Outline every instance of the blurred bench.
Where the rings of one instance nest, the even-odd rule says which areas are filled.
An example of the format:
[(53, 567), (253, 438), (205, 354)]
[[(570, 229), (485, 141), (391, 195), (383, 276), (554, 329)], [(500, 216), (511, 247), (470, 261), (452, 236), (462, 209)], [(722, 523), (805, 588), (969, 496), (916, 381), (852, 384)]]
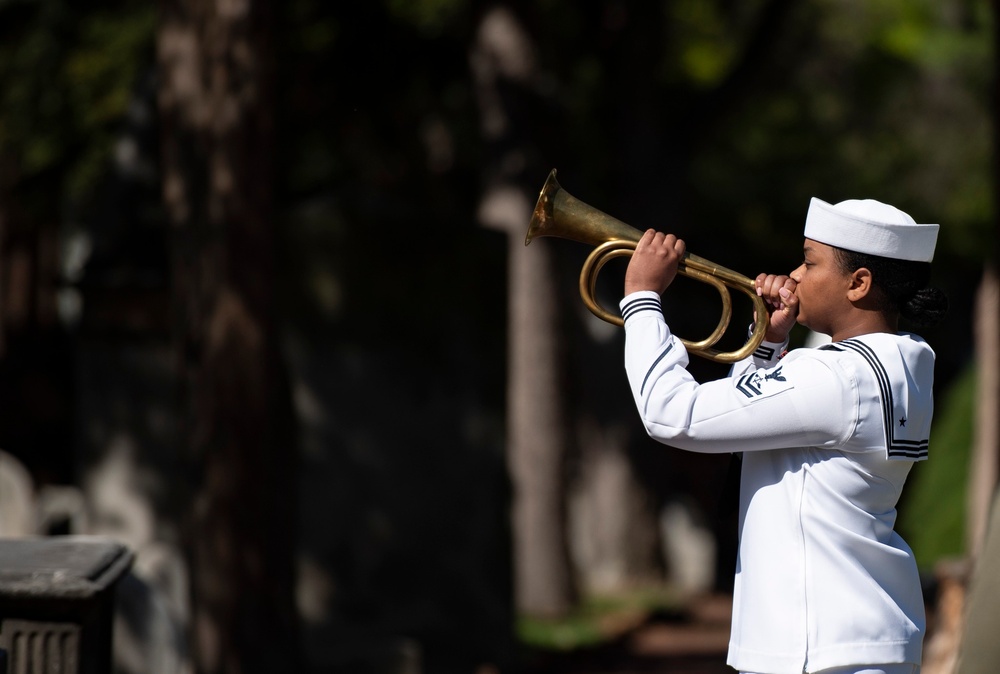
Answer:
[(84, 536), (0, 539), (0, 674), (105, 674), (112, 671), (112, 631), (115, 589), (118, 582), (129, 569), (133, 560), (132, 552), (121, 543), (100, 537)]

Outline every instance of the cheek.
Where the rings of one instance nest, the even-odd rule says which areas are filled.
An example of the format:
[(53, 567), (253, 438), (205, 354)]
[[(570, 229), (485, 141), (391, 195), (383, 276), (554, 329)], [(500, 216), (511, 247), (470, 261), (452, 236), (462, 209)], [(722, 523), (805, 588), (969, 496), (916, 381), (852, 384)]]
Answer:
[(799, 312), (800, 314), (813, 304), (812, 289), (812, 285), (806, 277), (803, 277), (802, 281), (798, 283), (795, 292), (795, 294), (799, 301)]

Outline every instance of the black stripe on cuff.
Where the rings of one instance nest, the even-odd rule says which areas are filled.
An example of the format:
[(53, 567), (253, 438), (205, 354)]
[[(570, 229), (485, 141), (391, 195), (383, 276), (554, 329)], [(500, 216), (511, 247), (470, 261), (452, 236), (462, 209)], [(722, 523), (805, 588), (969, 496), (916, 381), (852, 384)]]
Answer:
[(654, 311), (662, 314), (661, 302), (659, 298), (643, 297), (628, 301), (622, 309), (622, 318), (627, 321), (631, 316), (644, 311)]

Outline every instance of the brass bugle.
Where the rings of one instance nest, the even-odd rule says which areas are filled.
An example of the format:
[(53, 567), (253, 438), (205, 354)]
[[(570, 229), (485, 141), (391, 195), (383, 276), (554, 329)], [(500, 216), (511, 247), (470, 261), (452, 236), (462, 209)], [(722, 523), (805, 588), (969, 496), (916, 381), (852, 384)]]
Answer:
[[(612, 324), (623, 326), (624, 322), (620, 315), (607, 311), (595, 300), (595, 289), (598, 275), (606, 262), (618, 257), (631, 257), (643, 232), (573, 197), (560, 186), (553, 168), (540, 192), (525, 239), (526, 246), (536, 237), (549, 236), (574, 240), (595, 247), (586, 260), (581, 271), (579, 285), (580, 294), (587, 308), (598, 317)], [(757, 295), (754, 281), (731, 270), (692, 254), (686, 252), (678, 267), (678, 273), (711, 285), (717, 289), (722, 299), (723, 309), (719, 323), (709, 336), (699, 341), (680, 340), (690, 353), (721, 363), (735, 363), (754, 352), (764, 339), (768, 323), (768, 315), (763, 299)], [(755, 324), (749, 340), (740, 349), (730, 352), (720, 352), (713, 347), (725, 333), (732, 315), (731, 289), (742, 292), (752, 300), (755, 312)]]

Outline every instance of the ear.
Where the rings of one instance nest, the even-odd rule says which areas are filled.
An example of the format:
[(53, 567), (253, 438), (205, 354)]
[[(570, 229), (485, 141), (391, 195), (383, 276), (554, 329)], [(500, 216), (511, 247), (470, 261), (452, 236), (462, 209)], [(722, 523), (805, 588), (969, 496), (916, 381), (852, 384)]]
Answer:
[(867, 296), (872, 288), (872, 275), (869, 269), (862, 267), (852, 273), (850, 279), (850, 285), (848, 290), (847, 297), (851, 302), (856, 302)]

